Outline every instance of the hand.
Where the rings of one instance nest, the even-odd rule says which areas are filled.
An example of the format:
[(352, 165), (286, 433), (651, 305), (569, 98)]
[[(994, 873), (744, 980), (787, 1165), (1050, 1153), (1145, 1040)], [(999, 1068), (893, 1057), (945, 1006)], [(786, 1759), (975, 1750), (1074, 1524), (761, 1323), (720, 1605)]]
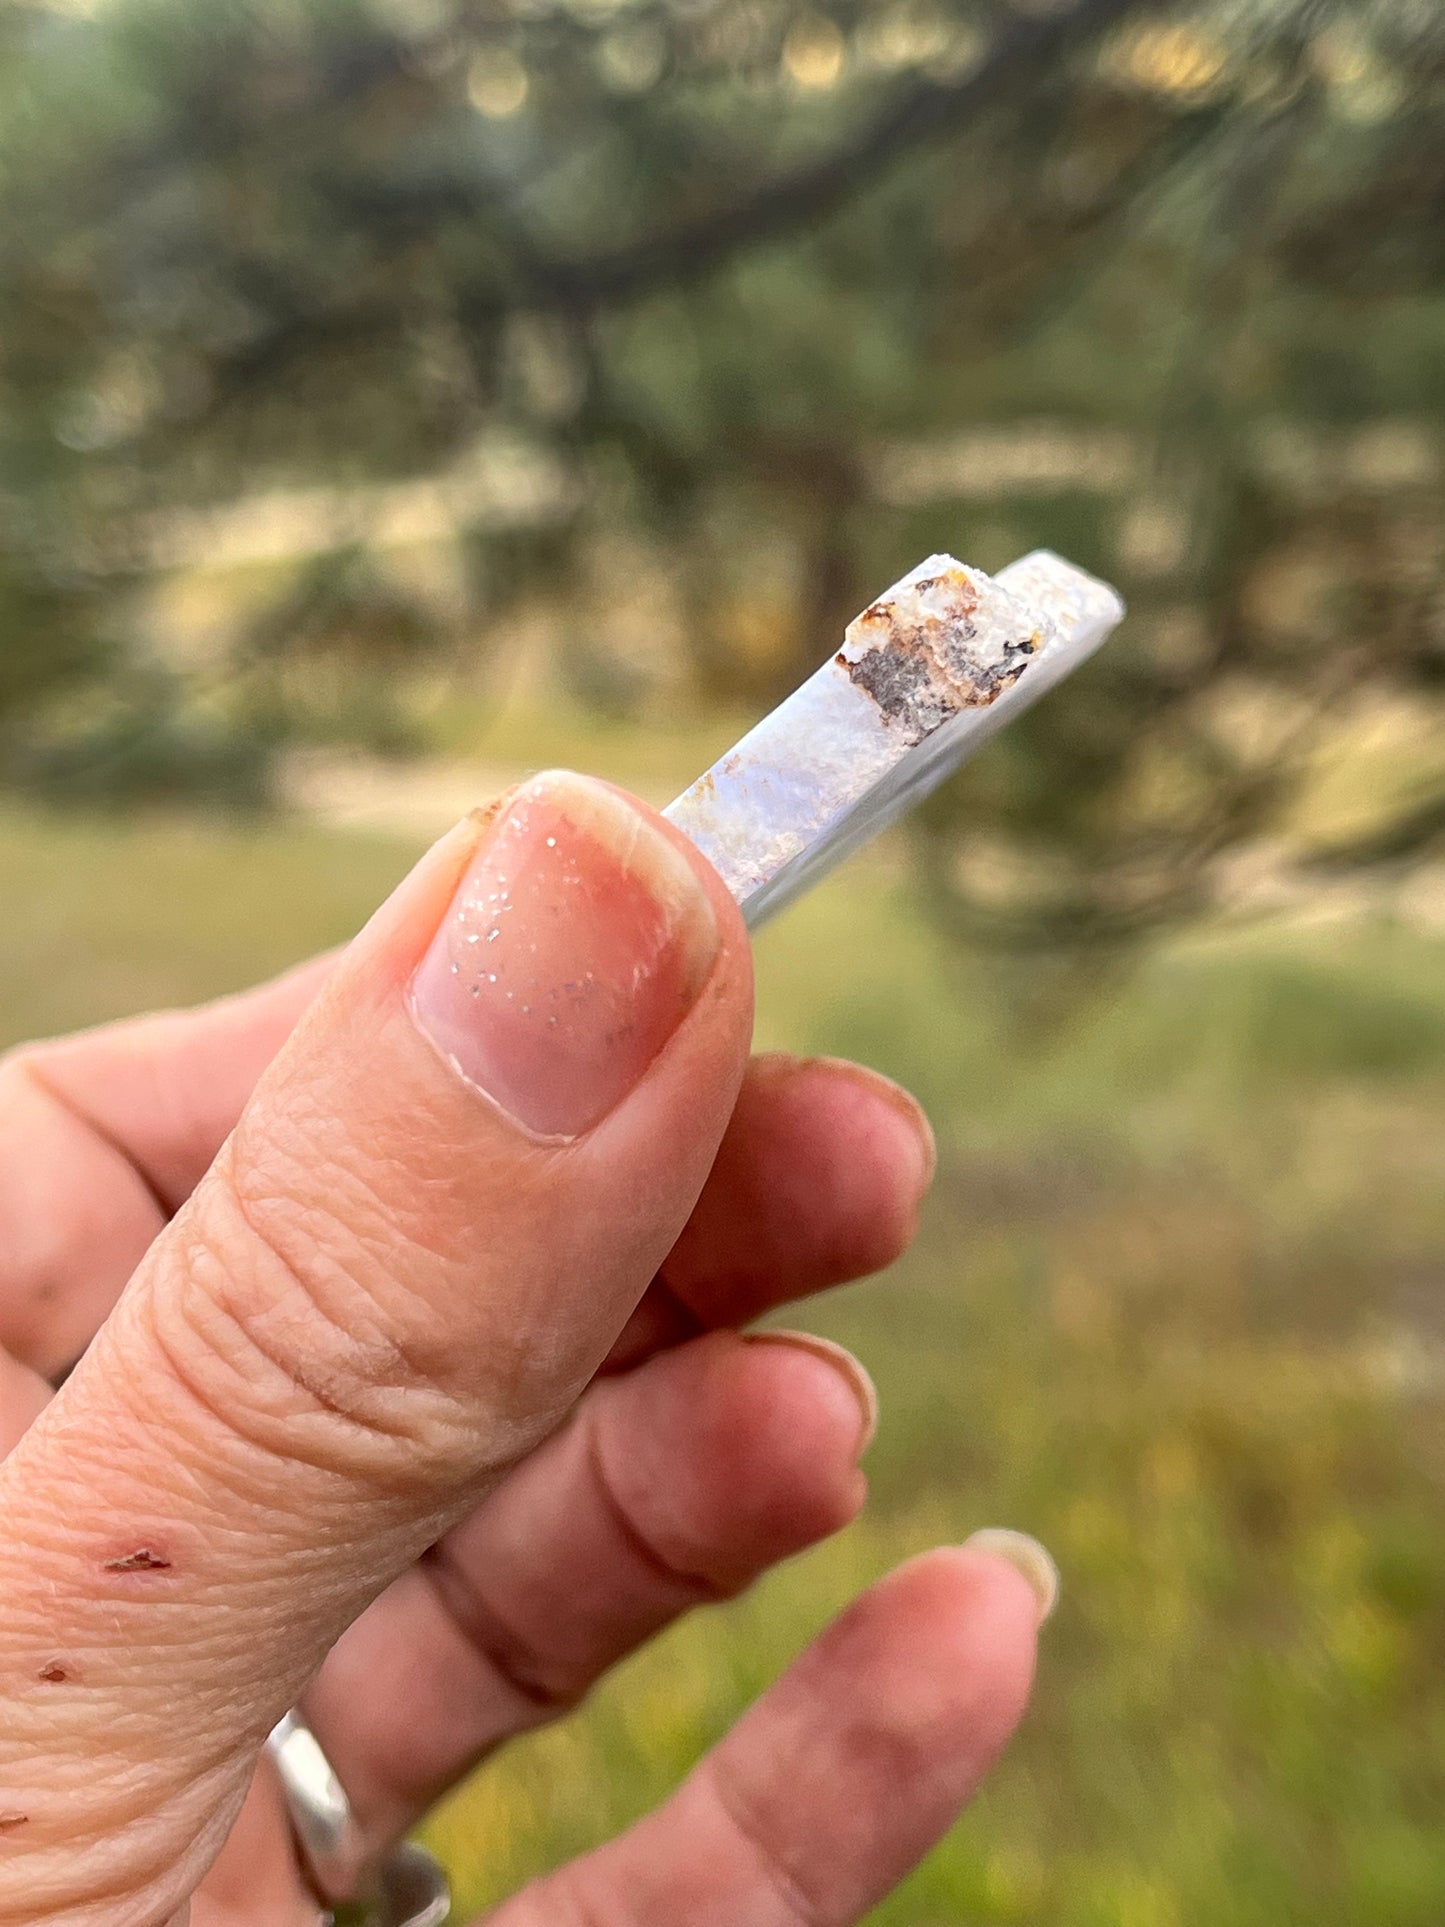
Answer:
[[(862, 1368), (819, 1340), (738, 1335), (763, 1309), (886, 1264), (905, 1245), (932, 1166), (926, 1124), (894, 1086), (846, 1064), (747, 1058), (751, 998), (747, 943), (734, 907), (703, 860), (662, 820), (603, 786), (554, 774), (442, 839), (347, 950), (244, 998), (21, 1051), (0, 1070), (0, 1445), (5, 1548), (0, 1574), (0, 1922), (81, 1927), (276, 1927), (318, 1920), (261, 1747), (276, 1718), (300, 1700), (380, 1852), (493, 1747), (570, 1707), (609, 1665), (691, 1605), (725, 1596), (856, 1513), (872, 1407)], [(660, 1812), (502, 1907), (495, 1927), (602, 1921), (620, 1927), (776, 1927), (856, 1921), (950, 1823), (1021, 1715), (1033, 1666), (1039, 1575), (984, 1546), (926, 1554), (869, 1591), (760, 1701)]]

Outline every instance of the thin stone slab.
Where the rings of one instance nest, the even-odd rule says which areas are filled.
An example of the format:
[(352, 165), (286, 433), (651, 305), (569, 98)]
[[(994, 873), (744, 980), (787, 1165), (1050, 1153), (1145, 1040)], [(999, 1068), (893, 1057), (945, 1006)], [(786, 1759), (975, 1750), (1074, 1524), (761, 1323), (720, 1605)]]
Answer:
[(1050, 552), (1041, 549), (992, 576), (942, 555), (925, 560), (848, 625), (842, 649), (669, 806), (666, 814), (710, 857), (754, 929), (932, 791), (1010, 720), (1070, 673), (1109, 636), (1125, 612), (1115, 590)]

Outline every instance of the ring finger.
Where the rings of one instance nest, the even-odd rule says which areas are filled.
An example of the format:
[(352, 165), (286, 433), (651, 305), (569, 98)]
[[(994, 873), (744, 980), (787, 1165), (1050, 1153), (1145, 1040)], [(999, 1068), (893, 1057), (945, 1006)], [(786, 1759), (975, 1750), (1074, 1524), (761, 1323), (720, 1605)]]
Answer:
[(714, 1334), (660, 1355), (634, 1371), (593, 1384), (570, 1423), (528, 1458), (427, 1560), (400, 1579), (342, 1636), (306, 1699), (304, 1708), (378, 1849), (408, 1829), (442, 1793), (498, 1744), (569, 1709), (606, 1670), (680, 1613), (739, 1592), (770, 1565), (842, 1527), (861, 1507), (865, 1483), (856, 1463), (872, 1432), (872, 1387), (849, 1355), (808, 1337)]

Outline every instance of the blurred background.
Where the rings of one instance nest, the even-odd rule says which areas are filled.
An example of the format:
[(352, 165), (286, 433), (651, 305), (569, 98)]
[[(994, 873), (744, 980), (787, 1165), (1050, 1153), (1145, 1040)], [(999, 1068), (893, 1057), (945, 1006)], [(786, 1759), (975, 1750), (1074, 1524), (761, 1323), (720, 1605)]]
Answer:
[(1132, 617), (1107, 651), (929, 806), (762, 938), (760, 1043), (859, 1055), (914, 1085), (940, 1126), (942, 1177), (916, 1254), (815, 1313), (873, 1367), (884, 1403), (870, 1514), (846, 1536), (627, 1666), (575, 1720), (488, 1767), (432, 1827), (470, 1908), (648, 1806), (849, 1592), (903, 1555), (991, 1522), (1038, 1532), (1066, 1574), (1029, 1731), (981, 1805), (877, 1920), (1079, 1927), (1436, 1927), (1445, 1914), (1445, 739), (1445, 14), (1435, 0), (1013, 0), (4, 0), (0, 54), (0, 1042), (241, 985), (353, 930), (433, 832), (525, 768), (563, 760), (665, 800), (826, 653), (855, 610), (932, 548), (993, 568), (1044, 542), (1121, 584)]

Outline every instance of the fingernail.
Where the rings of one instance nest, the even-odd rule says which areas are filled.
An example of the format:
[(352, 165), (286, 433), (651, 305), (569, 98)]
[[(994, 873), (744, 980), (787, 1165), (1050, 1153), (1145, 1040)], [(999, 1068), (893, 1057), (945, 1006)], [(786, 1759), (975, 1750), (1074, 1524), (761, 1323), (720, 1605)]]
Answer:
[(714, 962), (719, 938), (708, 895), (684, 856), (625, 799), (604, 786), (567, 772), (547, 772), (522, 786), (489, 828), (411, 985), (416, 1023), (460, 1073), (534, 1135), (572, 1138), (598, 1122), (632, 1090), (693, 1004)]
[(1041, 1626), (1053, 1614), (1060, 1591), (1060, 1575), (1053, 1557), (1039, 1541), (1025, 1534), (1010, 1529), (990, 1528), (976, 1531), (964, 1542), (967, 1549), (981, 1551), (1006, 1560), (1016, 1568), (1032, 1588), (1038, 1601), (1038, 1622)]
[(749, 1343), (786, 1345), (807, 1352), (830, 1365), (848, 1386), (859, 1404), (861, 1422), (855, 1456), (861, 1458), (877, 1432), (879, 1405), (876, 1387), (870, 1375), (857, 1358), (843, 1346), (811, 1333), (770, 1328), (745, 1334)]

